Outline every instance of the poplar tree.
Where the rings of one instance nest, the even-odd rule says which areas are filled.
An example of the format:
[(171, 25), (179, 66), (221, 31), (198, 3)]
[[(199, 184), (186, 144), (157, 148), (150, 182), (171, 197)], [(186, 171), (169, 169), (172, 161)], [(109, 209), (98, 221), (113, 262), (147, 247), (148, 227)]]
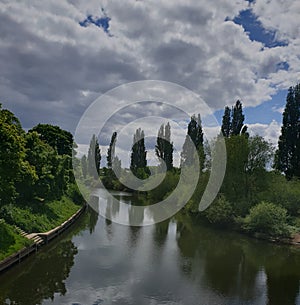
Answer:
[(282, 122), (281, 133), (278, 144), (278, 149), (276, 153), (275, 164), (275, 168), (280, 171), (285, 173), (287, 179), (290, 179), (294, 177), (300, 177), (300, 83), (294, 87), (289, 88), (286, 100), (286, 104), (285, 109), (283, 113), (283, 118)]
[(231, 130), (230, 134), (233, 135), (238, 135), (240, 134), (244, 124), (244, 120), (245, 118), (243, 113), (242, 104), (238, 99), (235, 105), (232, 110), (232, 120), (230, 126), (231, 126), (230, 130)]
[(229, 138), (230, 136), (234, 136), (242, 134), (244, 134), (248, 137), (247, 131), (247, 127), (244, 123), (245, 115), (244, 117), (243, 111), (242, 104), (240, 100), (237, 100), (235, 105), (234, 105), (231, 110), (227, 105), (225, 108), (223, 117), (222, 122), (221, 131), (224, 137)]
[(99, 176), (100, 170), (101, 154), (99, 145), (98, 140), (94, 134), (91, 139), (89, 148), (88, 153), (87, 164), (88, 162), (88, 171), (91, 176), (95, 178), (98, 178)]
[(166, 165), (166, 167), (168, 171), (172, 169), (173, 167), (173, 153), (174, 147), (173, 149), (173, 144), (171, 141), (171, 128), (169, 123), (165, 124), (167, 125), (162, 124), (158, 132), (157, 141), (157, 143), (155, 147), (155, 151), (156, 155), (164, 161)]
[(222, 121), (222, 125), (221, 129), (223, 136), (228, 138), (230, 136), (231, 128), (231, 109), (227, 106), (226, 105), (224, 112), (223, 118)]
[(193, 146), (194, 146), (199, 156), (200, 165), (202, 170), (204, 166), (204, 158), (205, 160), (204, 151), (203, 140), (204, 138), (201, 121), (200, 114), (198, 114), (198, 118), (194, 114), (191, 118), (191, 120), (188, 125), (188, 129), (186, 138), (182, 149), (181, 158), (181, 164), (185, 164), (190, 166), (194, 164)]
[(146, 151), (144, 137), (145, 139), (144, 131), (139, 128), (138, 128), (133, 138), (133, 143), (132, 148), (131, 159), (130, 168), (133, 173), (140, 178), (145, 178), (145, 175), (149, 173), (149, 171), (147, 167)]
[(88, 170), (87, 163), (87, 159), (86, 155), (83, 155), (82, 159), (81, 157), (81, 164), (82, 172), (84, 179), (86, 178), (87, 174), (87, 168)]
[(110, 170), (112, 168), (114, 157), (115, 159), (115, 145), (117, 136), (117, 132), (114, 132), (112, 135), (108, 150), (107, 155), (107, 166)]

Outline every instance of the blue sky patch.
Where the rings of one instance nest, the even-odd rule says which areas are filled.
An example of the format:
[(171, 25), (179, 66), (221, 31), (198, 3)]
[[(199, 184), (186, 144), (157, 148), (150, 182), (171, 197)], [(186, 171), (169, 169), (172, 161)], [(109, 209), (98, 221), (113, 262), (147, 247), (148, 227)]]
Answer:
[(79, 25), (83, 27), (87, 27), (92, 24), (96, 25), (97, 27), (102, 28), (104, 32), (109, 34), (109, 23), (111, 19), (111, 18), (107, 16), (103, 8), (101, 10), (104, 16), (102, 17), (95, 17), (91, 15), (88, 15), (84, 20), (79, 22)]
[[(257, 123), (266, 124), (270, 124), (274, 120), (280, 123), (282, 122), (282, 114), (280, 110), (284, 108), (286, 103), (287, 90), (281, 90), (273, 96), (272, 95), (272, 100), (263, 103), (255, 107), (243, 107), (243, 111), (245, 116), (245, 124), (253, 124)], [(213, 112), (216, 118), (221, 126), (224, 109)], [(234, 100), (231, 105), (227, 106), (231, 107), (235, 104)], [(241, 99), (242, 103), (244, 101)]]
[(278, 46), (285, 46), (288, 44), (285, 42), (276, 40), (276, 32), (274, 31), (266, 30), (253, 12), (252, 9), (248, 9), (241, 11), (238, 16), (233, 19), (233, 22), (242, 26), (243, 26), (244, 30), (248, 33), (249, 37), (252, 41), (257, 41), (263, 43), (264, 45), (265, 46), (270, 48)]

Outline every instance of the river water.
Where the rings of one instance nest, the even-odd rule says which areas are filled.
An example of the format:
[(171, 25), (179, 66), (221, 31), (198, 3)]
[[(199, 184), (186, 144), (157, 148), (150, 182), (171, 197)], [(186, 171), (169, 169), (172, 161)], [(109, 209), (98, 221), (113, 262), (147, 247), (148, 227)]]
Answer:
[[(0, 304), (59, 304), (82, 305), (111, 304), (154, 305), (159, 304), (214, 305), (300, 305), (299, 285), (300, 281), (300, 248), (271, 244), (246, 237), (238, 234), (210, 228), (206, 224), (200, 223), (183, 214), (178, 214), (172, 219), (155, 225), (143, 227), (131, 227), (115, 224), (89, 209), (78, 222), (56, 240), (49, 244), (17, 266), (0, 275)], [(132, 199), (121, 195), (121, 200), (130, 204)]]

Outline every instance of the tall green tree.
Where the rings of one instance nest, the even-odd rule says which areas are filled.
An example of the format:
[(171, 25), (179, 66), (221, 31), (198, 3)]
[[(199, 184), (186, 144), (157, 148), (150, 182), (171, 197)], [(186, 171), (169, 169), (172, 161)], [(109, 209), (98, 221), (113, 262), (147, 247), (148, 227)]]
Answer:
[(2, 109), (2, 105), (0, 103), (0, 178), (0, 206), (14, 202), (19, 195), (16, 189), (16, 184), (25, 179), (29, 180), (34, 179), (34, 171), (25, 158), (26, 154), (25, 145), (25, 133), (22, 128), (20, 123), (13, 113), (6, 109)]
[(287, 179), (290, 179), (294, 177), (300, 177), (300, 83), (294, 87), (290, 87), (287, 96), (285, 109), (283, 113), (283, 118), (281, 130), (281, 133), (278, 144), (278, 149), (276, 154), (275, 163), (275, 168), (280, 171), (285, 173)]
[(138, 128), (133, 138), (133, 143), (132, 148), (131, 159), (130, 168), (133, 173), (138, 177), (141, 178), (145, 178), (146, 175), (149, 174), (149, 170), (147, 167), (147, 161), (146, 157), (147, 153), (145, 146), (145, 142), (144, 140), (145, 136), (144, 131), (139, 128)]
[(222, 122), (221, 131), (224, 137), (228, 138), (228, 137), (242, 134), (246, 134), (248, 137), (247, 131), (247, 127), (244, 123), (245, 116), (244, 115), (241, 101), (237, 100), (236, 104), (232, 107), (232, 111), (227, 105), (225, 108), (223, 117)]
[(226, 171), (225, 175), (221, 189), (221, 193), (225, 194), (226, 198), (231, 202), (233, 202), (237, 205), (234, 208), (235, 212), (239, 215), (247, 212), (248, 206), (244, 206), (244, 201), (246, 201), (248, 193), (247, 186), (247, 166), (249, 153), (248, 138), (244, 135), (236, 135), (225, 139), (227, 156)]
[(29, 132), (36, 131), (40, 136), (41, 140), (42, 140), (48, 144), (53, 148), (56, 149), (58, 154), (61, 155), (67, 155), (72, 156), (73, 146), (74, 146), (73, 141), (73, 135), (69, 132), (60, 128), (59, 126), (55, 126), (48, 124), (38, 124), (38, 125), (32, 128)]
[(184, 164), (190, 166), (194, 164), (195, 157), (194, 152), (196, 151), (198, 154), (199, 159), (201, 168), (201, 171), (204, 167), (204, 161), (205, 157), (204, 152), (204, 144), (203, 146), (204, 137), (201, 120), (200, 115), (199, 113), (197, 119), (195, 115), (192, 116), (190, 121), (188, 125), (188, 129), (186, 138), (182, 149), (181, 158), (181, 164)]
[(117, 132), (114, 132), (112, 135), (108, 150), (107, 155), (107, 166), (110, 170), (112, 168), (114, 159), (115, 157), (115, 145), (117, 137)]
[(98, 178), (99, 176), (100, 170), (101, 154), (99, 145), (98, 140), (95, 134), (94, 134), (91, 139), (89, 147), (87, 160), (88, 166), (88, 171), (89, 175), (95, 178)]
[[(238, 135), (241, 133), (244, 123), (244, 118), (245, 118), (243, 113), (242, 104), (238, 99), (235, 105), (232, 110), (232, 114), (231, 129), (231, 135)], [(244, 133), (243, 131), (242, 133)]]
[[(116, 174), (119, 175), (120, 175), (121, 171), (121, 160), (115, 154), (115, 147), (117, 139), (117, 132), (114, 132), (112, 135), (111, 139), (107, 153), (107, 165), (108, 169), (106, 174), (108, 179), (112, 180), (116, 179)], [(112, 182), (114, 181), (109, 181)]]
[(231, 109), (227, 106), (226, 105), (224, 112), (223, 118), (222, 121), (222, 125), (221, 129), (223, 136), (228, 138), (230, 136), (231, 130)]
[(83, 155), (81, 159), (81, 163), (82, 173), (84, 180), (86, 177), (88, 172), (88, 168), (87, 159), (86, 155)]
[[(24, 194), (31, 191), (33, 196), (45, 199), (56, 198), (60, 198), (66, 188), (69, 181), (69, 157), (66, 155), (58, 155), (57, 151), (41, 139), (40, 135), (36, 132), (33, 131), (26, 134), (26, 159), (34, 168), (38, 178), (35, 184), (21, 192)], [(29, 199), (27, 193), (24, 198)], [(22, 184), (24, 190), (26, 183), (24, 188)]]
[(173, 153), (174, 147), (173, 149), (173, 144), (171, 141), (171, 128), (169, 123), (165, 124), (167, 125), (162, 124), (158, 132), (157, 141), (157, 143), (155, 147), (155, 152), (157, 156), (165, 162), (167, 170), (171, 170), (173, 167)]

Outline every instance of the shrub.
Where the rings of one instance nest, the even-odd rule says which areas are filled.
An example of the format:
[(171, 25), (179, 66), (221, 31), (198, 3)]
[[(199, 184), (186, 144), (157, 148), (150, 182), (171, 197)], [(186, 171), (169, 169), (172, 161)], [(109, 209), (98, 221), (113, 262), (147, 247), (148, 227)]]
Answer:
[(251, 208), (249, 213), (244, 220), (244, 228), (251, 232), (257, 232), (264, 233), (268, 234), (272, 236), (288, 236), (289, 234), (287, 225), (286, 220), (287, 222), (287, 210), (283, 208), (272, 203), (262, 202)]
[(261, 193), (260, 198), (263, 200), (268, 201), (281, 206), (286, 209), (291, 216), (298, 216), (300, 211), (300, 181), (296, 179), (289, 181), (282, 175), (277, 174), (273, 173), (270, 173), (268, 179), (268, 186), (265, 191), (266, 192)]
[(84, 202), (84, 200), (80, 191), (77, 185), (74, 183), (75, 184), (70, 184), (67, 191), (67, 194), (72, 200), (75, 204), (80, 205)]
[(221, 197), (217, 198), (205, 212), (205, 215), (209, 222), (222, 226), (229, 225), (227, 224), (232, 223), (233, 219), (233, 210), (232, 205), (228, 202), (224, 196), (219, 196)]

